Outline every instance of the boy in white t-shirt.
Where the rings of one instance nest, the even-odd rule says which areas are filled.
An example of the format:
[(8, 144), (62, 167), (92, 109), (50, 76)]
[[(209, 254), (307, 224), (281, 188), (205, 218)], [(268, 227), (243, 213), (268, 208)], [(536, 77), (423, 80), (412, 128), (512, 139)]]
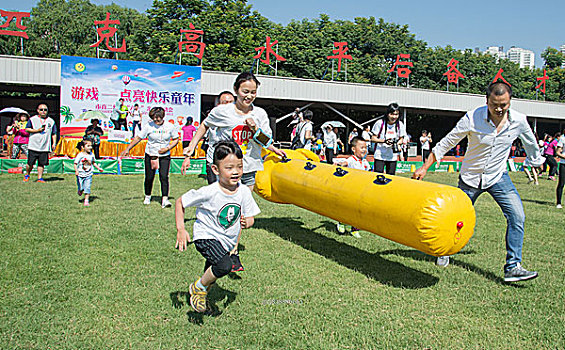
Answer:
[[(339, 160), (333, 159), (336, 164), (350, 168), (367, 171), (371, 171), (371, 167), (369, 163), (365, 158), (368, 152), (367, 148), (367, 144), (366, 140), (357, 136), (352, 139), (350, 143), (353, 155), (349, 157), (345, 160)], [(357, 238), (361, 237), (357, 228), (352, 226), (351, 229), (351, 235)], [(338, 221), (337, 226), (338, 232), (345, 233), (345, 225), (339, 222)]]
[(212, 184), (196, 190), (192, 189), (177, 200), (175, 214), (177, 233), (176, 247), (181, 251), (185, 250), (190, 239), (184, 224), (184, 208), (191, 206), (196, 207), (196, 220), (193, 227), (193, 240), (196, 248), (206, 260), (203, 276), (189, 285), (190, 303), (194, 310), (201, 313), (207, 311), (207, 296), (208, 288), (218, 279), (232, 271), (232, 262), (230, 254), (236, 248), (242, 229), (251, 227), (254, 222), (254, 216), (261, 213), (252, 196), (251, 190), (240, 182), (243, 171), (243, 153), (237, 144), (233, 141), (221, 141), (215, 145), (212, 169), (218, 177), (218, 181)]

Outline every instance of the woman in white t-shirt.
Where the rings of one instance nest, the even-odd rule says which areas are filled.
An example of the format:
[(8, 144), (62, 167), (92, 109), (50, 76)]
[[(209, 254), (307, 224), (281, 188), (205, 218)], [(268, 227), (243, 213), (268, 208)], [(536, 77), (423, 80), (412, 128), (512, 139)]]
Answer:
[(234, 89), (236, 97), (235, 103), (220, 105), (211, 110), (208, 116), (202, 123), (188, 146), (184, 151), (185, 159), (180, 170), (183, 174), (190, 165), (190, 158), (203, 135), (209, 130), (209, 147), (207, 151), (207, 159), (211, 164), (216, 142), (233, 140), (241, 147), (243, 154), (243, 175), (241, 179), (242, 184), (246, 185), (253, 189), (255, 182), (255, 173), (263, 169), (261, 154), (261, 149), (266, 146), (267, 149), (282, 157), (285, 153), (272, 145), (261, 145), (256, 137), (258, 132), (269, 138), (272, 134), (267, 113), (261, 108), (253, 105), (260, 83), (252, 73), (245, 72), (238, 75), (234, 84)]
[(136, 103), (134, 106), (133, 110), (130, 111), (130, 115), (132, 116), (133, 120), (133, 126), (132, 131), (134, 137), (136, 134), (136, 128), (138, 128), (140, 132), (141, 130), (142, 116), (140, 109), (139, 111), (139, 105)]
[(406, 135), (406, 130), (404, 124), (399, 120), (400, 108), (397, 103), (392, 103), (388, 105), (386, 116), (380, 120), (377, 121), (373, 127), (371, 141), (376, 143), (374, 155), (374, 172), (384, 173), (385, 169), (387, 174), (395, 175), (398, 157), (403, 139)]
[(159, 169), (159, 177), (161, 185), (162, 201), (162, 208), (171, 207), (172, 205), (168, 199), (169, 189), (169, 174), (171, 157), (169, 152), (178, 145), (179, 140), (178, 131), (173, 124), (164, 122), (165, 110), (161, 107), (153, 107), (149, 113), (151, 121), (142, 128), (138, 135), (133, 138), (131, 142), (121, 154), (122, 157), (127, 156), (130, 150), (143, 139), (147, 137), (147, 142), (145, 150), (145, 178), (144, 185), (145, 193), (144, 204), (150, 204), (152, 188), (156, 170)]

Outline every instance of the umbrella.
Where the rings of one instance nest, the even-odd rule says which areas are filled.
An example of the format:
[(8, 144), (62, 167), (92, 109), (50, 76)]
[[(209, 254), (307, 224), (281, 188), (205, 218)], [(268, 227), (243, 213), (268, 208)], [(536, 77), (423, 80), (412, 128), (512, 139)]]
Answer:
[(9, 108), (5, 108), (0, 111), (0, 114), (7, 113), (22, 113), (29, 114), (28, 112), (20, 108), (16, 107), (7, 107)]
[(99, 111), (94, 111), (90, 110), (80, 114), (78, 119), (76, 120), (80, 120), (99, 119), (108, 119), (108, 118), (104, 113)]
[(344, 128), (346, 127), (342, 122), (338, 121), (327, 121), (329, 122), (325, 122), (322, 126), (322, 129), (328, 128), (326, 127), (328, 126), (340, 128)]

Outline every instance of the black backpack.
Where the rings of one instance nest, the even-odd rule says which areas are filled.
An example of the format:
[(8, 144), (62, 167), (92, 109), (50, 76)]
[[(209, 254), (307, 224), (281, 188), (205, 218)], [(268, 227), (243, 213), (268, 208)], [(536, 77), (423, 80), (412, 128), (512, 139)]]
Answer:
[(291, 140), (291, 144), (290, 148), (293, 150), (294, 150), (305, 147), (304, 146), (300, 139), (300, 135), (302, 130), (306, 124), (307, 123), (304, 123), (301, 128), (297, 130), (295, 135), (293, 139)]

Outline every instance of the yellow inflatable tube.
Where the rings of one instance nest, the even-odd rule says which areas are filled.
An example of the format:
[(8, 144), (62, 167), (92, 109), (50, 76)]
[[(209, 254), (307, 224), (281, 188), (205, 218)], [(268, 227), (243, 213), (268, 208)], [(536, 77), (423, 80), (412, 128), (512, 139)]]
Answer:
[(475, 224), (475, 211), (469, 198), (460, 189), (450, 186), (387, 175), (383, 175), (354, 169), (342, 168), (322, 163), (314, 153), (304, 150), (286, 151), (289, 160), (282, 160), (273, 154), (267, 156), (264, 163), (264, 170), (257, 173), (255, 190), (261, 196), (270, 201), (278, 203), (293, 204), (319, 214), (370, 232), (434, 256), (442, 256), (455, 254), (463, 248), (472, 236)]

